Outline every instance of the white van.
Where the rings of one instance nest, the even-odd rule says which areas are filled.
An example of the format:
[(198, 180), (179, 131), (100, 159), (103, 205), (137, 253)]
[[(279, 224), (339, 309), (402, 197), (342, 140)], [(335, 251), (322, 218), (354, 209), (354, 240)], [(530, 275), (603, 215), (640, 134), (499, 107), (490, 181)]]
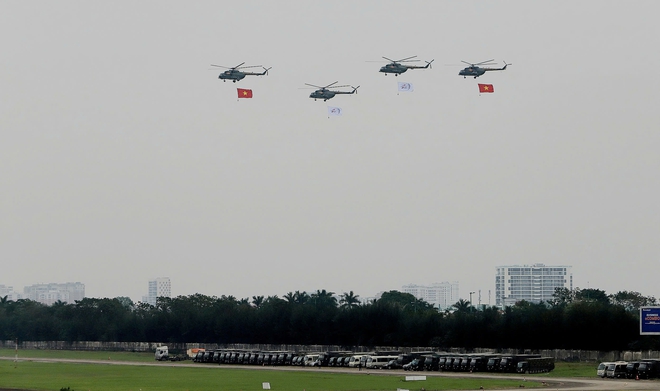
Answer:
[(597, 376), (604, 378), (606, 377), (606, 370), (608, 365), (613, 364), (612, 362), (602, 362), (598, 365), (597, 370)]
[(375, 369), (383, 369), (387, 365), (390, 360), (396, 360), (398, 356), (386, 355), (381, 356), (369, 356), (366, 361), (366, 368)]
[(304, 366), (315, 366), (319, 358), (319, 354), (308, 354), (304, 356), (303, 363)]
[(348, 364), (349, 367), (354, 368), (358, 367), (360, 365), (361, 359), (361, 358), (366, 355), (354, 355), (350, 357)]
[(169, 359), (169, 357), (168, 346), (158, 346), (160, 347), (156, 347), (155, 356), (155, 360), (160, 361), (165, 361)]

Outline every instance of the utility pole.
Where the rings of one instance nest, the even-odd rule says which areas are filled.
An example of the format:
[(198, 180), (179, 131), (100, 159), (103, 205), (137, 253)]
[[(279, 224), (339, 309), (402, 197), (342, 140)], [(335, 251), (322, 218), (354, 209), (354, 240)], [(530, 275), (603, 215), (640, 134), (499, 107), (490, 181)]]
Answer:
[(472, 295), (476, 292), (472, 291), (470, 293), (469, 291), (470, 299), (470, 305), (472, 308)]

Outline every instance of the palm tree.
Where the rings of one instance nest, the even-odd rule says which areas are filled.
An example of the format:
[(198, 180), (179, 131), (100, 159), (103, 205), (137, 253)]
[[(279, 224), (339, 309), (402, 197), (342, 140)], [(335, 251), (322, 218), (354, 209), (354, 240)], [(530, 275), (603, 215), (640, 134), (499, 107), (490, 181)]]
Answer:
[(470, 312), (472, 307), (469, 301), (467, 300), (461, 299), (456, 303), (451, 306), (455, 308), (457, 312), (460, 312), (465, 313)]
[(309, 301), (310, 297), (306, 292), (303, 292), (297, 291), (294, 293), (295, 301), (296, 303), (301, 304), (305, 304)]
[(337, 307), (337, 300), (334, 296), (334, 292), (328, 292), (324, 289), (322, 290), (318, 290), (313, 295), (312, 293), (311, 298), (316, 306), (322, 308), (327, 306), (330, 307)]
[(285, 294), (284, 299), (290, 304), (294, 303), (296, 299), (296, 295), (292, 292), (287, 292), (289, 293)]
[(263, 304), (264, 300), (264, 296), (253, 296), (252, 299), (252, 303), (254, 306), (254, 307), (258, 308)]
[(339, 303), (340, 303), (341, 308), (348, 309), (350, 309), (358, 306), (360, 302), (359, 299), (359, 295), (355, 295), (353, 291), (351, 289), (351, 291), (347, 293), (345, 292), (341, 295)]

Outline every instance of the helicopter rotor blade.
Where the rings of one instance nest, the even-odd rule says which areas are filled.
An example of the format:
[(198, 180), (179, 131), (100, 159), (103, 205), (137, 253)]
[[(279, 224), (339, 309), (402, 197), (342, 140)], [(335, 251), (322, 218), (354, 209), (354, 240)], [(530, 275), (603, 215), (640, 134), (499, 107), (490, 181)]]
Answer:
[(246, 66), (234, 68), (237, 69), (243, 69), (254, 68), (263, 67), (262, 65), (259, 65), (255, 66)]
[(213, 64), (211, 64), (211, 66), (218, 67), (226, 69), (232, 69), (234, 68), (224, 67), (226, 66), (221, 66)]
[[(399, 60), (397, 60), (397, 62), (408, 61), (418, 56), (415, 56), (417, 55), (413, 56)], [(418, 60), (411, 60), (414, 61), (420, 61)]]
[(337, 83), (339, 82), (337, 81), (334, 82), (324, 87), (319, 87), (322, 88), (328, 88), (336, 84)]
[(319, 86), (306, 83), (304, 83), (305, 85), (310, 86), (316, 88), (325, 88), (320, 86)]
[(490, 60), (483, 61), (475, 64), (473, 65), (484, 65), (486, 64), (494, 61), (494, 59), (490, 59)]
[(392, 62), (396, 62), (396, 61), (383, 56), (382, 58), (386, 59), (387, 60)]
[(243, 62), (241, 63), (236, 66), (232, 68), (229, 69), (236, 69), (242, 66), (245, 62)]

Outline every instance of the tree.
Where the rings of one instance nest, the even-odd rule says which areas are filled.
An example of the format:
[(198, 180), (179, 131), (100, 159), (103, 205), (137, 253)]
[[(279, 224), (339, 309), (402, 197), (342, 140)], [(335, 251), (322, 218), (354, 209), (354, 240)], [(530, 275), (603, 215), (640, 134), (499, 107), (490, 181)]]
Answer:
[(329, 292), (324, 289), (322, 290), (318, 290), (310, 296), (311, 300), (316, 306), (318, 308), (327, 308), (329, 307), (336, 308), (337, 304), (337, 300), (334, 296), (334, 292)]
[(642, 295), (638, 292), (628, 291), (621, 291), (609, 296), (610, 300), (613, 305), (621, 306), (627, 311), (638, 311), (640, 307), (645, 306), (649, 306), (656, 305), (657, 302), (655, 297), (652, 296), (646, 297)]
[(452, 305), (452, 307), (456, 309), (456, 311), (460, 313), (464, 313), (471, 312), (472, 306), (469, 300), (461, 299), (459, 301)]
[(260, 308), (264, 301), (264, 296), (253, 296), (252, 299), (252, 305), (257, 308)]
[(359, 300), (359, 296), (354, 294), (354, 293), (351, 289), (351, 291), (347, 293), (345, 292), (341, 295), (339, 303), (340, 303), (340, 307), (346, 309), (350, 309), (358, 306), (360, 302)]
[(602, 290), (593, 288), (583, 289), (575, 288), (575, 295), (574, 300), (584, 301), (589, 302), (597, 302), (603, 304), (610, 304), (610, 299), (606, 292)]
[(555, 288), (553, 295), (553, 299), (549, 301), (549, 304), (554, 307), (563, 307), (574, 301), (574, 291), (570, 290), (567, 288)]

